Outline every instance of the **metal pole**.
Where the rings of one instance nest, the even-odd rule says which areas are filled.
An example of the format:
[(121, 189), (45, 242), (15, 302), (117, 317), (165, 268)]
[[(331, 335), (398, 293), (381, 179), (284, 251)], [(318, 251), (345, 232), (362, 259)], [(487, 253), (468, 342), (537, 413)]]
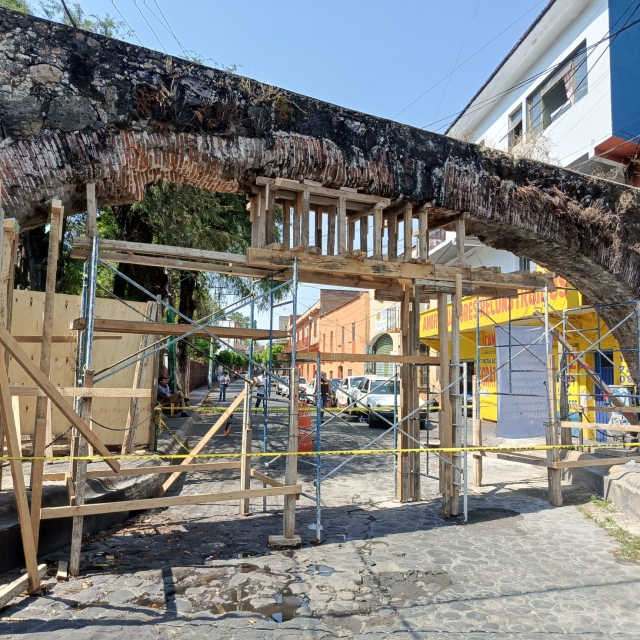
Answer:
[(322, 382), (321, 363), (320, 352), (317, 357), (316, 384), (316, 404), (317, 408), (316, 415), (316, 451), (318, 452), (316, 458), (316, 538), (319, 543), (322, 539), (321, 518), (321, 483), (322, 479), (321, 468), (321, 438), (322, 416), (322, 409), (321, 404), (322, 400), (321, 387)]
[(465, 450), (468, 445), (468, 436), (467, 405), (466, 399), (467, 397), (467, 364), (465, 361), (462, 365), (463, 381), (463, 397), (462, 401), (463, 413), (463, 446), (465, 449), (463, 456), (463, 506), (464, 522), (466, 523), (468, 519), (468, 452)]
[[(272, 378), (271, 374), (273, 358), (273, 311), (274, 305), (273, 276), (270, 280), (270, 313), (269, 338), (268, 386), (267, 386), (269, 398), (270, 397)], [(268, 444), (268, 422), (267, 397), (265, 394), (264, 407), (263, 432), (263, 452), (266, 453)], [(267, 496), (263, 497), (263, 512), (267, 512)], [(268, 469), (267, 460), (265, 456), (263, 464), (265, 475)], [(263, 483), (263, 488), (266, 488), (266, 483)]]
[(213, 364), (214, 346), (214, 342), (213, 338), (210, 338), (209, 362), (208, 365), (208, 389), (212, 389), (213, 375)]
[[(398, 435), (397, 431), (398, 415), (398, 370), (399, 368), (397, 363), (394, 365), (395, 371), (393, 379), (394, 381), (394, 403), (393, 426), (394, 447), (397, 451), (398, 445)], [(398, 456), (397, 452), (394, 456), (394, 495), (397, 495), (397, 474)]]

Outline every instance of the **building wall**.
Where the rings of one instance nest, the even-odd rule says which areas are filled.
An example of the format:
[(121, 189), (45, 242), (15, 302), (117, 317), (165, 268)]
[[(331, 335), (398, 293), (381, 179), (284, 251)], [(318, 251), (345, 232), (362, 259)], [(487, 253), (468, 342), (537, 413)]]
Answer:
[[(609, 137), (612, 131), (610, 62), (607, 41), (587, 52), (588, 93), (544, 130), (544, 135), (551, 143), (550, 155), (552, 160), (565, 166), (589, 152), (595, 144)], [(607, 3), (600, 0), (593, 0), (585, 5), (583, 10), (570, 21), (566, 17), (540, 35), (540, 40), (521, 64), (517, 74), (509, 78), (508, 85), (512, 87), (532, 76), (543, 73), (547, 69), (562, 62), (586, 39), (587, 48), (599, 41), (607, 34), (609, 26), (609, 13)], [(479, 120), (467, 127), (467, 135), (477, 142), (483, 141), (489, 147), (504, 150), (508, 149), (508, 118), (521, 104), (527, 128), (527, 99), (553, 72), (549, 72), (528, 82), (522, 87), (514, 91), (509, 91)], [(452, 135), (459, 135), (465, 127), (463, 120), (451, 130)], [(496, 87), (492, 94), (501, 93), (500, 87)]]

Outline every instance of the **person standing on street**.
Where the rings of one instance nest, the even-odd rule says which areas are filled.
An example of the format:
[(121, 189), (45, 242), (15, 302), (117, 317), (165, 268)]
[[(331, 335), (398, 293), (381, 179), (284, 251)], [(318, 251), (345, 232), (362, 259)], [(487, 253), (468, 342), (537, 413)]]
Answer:
[(261, 403), (264, 399), (265, 393), (265, 380), (264, 376), (261, 372), (258, 376), (253, 379), (254, 385), (256, 388), (256, 395), (257, 395), (255, 407), (259, 408)]
[(226, 401), (226, 391), (228, 386), (230, 382), (230, 376), (224, 371), (219, 380), (219, 386), (220, 384), (219, 393), (219, 402), (223, 402)]
[(321, 412), (321, 418), (324, 419), (324, 410), (327, 406), (328, 400), (331, 394), (331, 390), (330, 385), (326, 377), (324, 372), (321, 372), (320, 395), (322, 411)]

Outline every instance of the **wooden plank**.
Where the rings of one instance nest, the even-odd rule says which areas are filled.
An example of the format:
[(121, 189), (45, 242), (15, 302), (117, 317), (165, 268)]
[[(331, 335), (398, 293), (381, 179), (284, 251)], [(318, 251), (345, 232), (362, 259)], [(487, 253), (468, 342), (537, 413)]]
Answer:
[(64, 561), (58, 561), (58, 567), (56, 577), (56, 581), (68, 581), (68, 563)]
[(640, 433), (640, 426), (627, 424), (625, 425), (619, 425), (604, 423), (582, 422), (560, 421), (560, 427), (568, 429), (572, 429), (585, 430), (589, 429), (614, 431), (619, 432)]
[[(235, 399), (209, 430), (196, 445), (191, 451), (192, 455), (184, 459), (180, 466), (188, 465), (205, 447), (213, 437), (226, 423), (228, 419), (243, 400), (245, 396), (244, 389)], [(174, 472), (164, 483), (158, 492), (157, 497), (163, 496), (178, 478), (181, 473)]]
[(304, 183), (289, 179), (281, 178), (267, 178), (259, 175), (256, 180), (256, 185), (264, 185), (269, 184), (273, 185), (276, 189), (281, 188), (299, 192), (308, 189), (315, 195), (336, 198), (345, 197), (351, 202), (356, 202), (370, 204), (383, 203), (386, 207), (390, 206), (390, 200), (387, 198), (350, 191), (341, 189), (337, 190), (324, 187), (317, 184), (310, 185), (308, 180)]
[[(288, 445), (287, 450), (289, 453), (298, 451), (298, 419), (299, 407), (298, 403), (300, 370), (295, 366), (291, 371), (290, 378), (290, 396), (291, 402), (289, 424)], [(295, 535), (295, 517), (296, 501), (294, 495), (290, 494), (284, 498), (283, 519), (283, 537), (286, 539), (293, 539)], [(293, 455), (286, 456), (285, 467), (285, 482), (286, 488), (297, 485), (297, 456)]]
[[(44, 392), (63, 415), (87, 440), (102, 456), (111, 456), (108, 449), (82, 420), (67, 401), (59, 394), (56, 388), (49, 380), (33, 363), (29, 357), (10, 334), (0, 325), (0, 342), (16, 361)], [(120, 465), (116, 460), (104, 460), (115, 471), (119, 471)]]
[(297, 256), (301, 272), (310, 271), (331, 275), (337, 273), (359, 277), (366, 276), (382, 279), (386, 278), (411, 280), (420, 279), (455, 282), (455, 275), (461, 273), (463, 277), (463, 284), (479, 285), (495, 288), (543, 288), (548, 279), (539, 275), (531, 274), (503, 273), (483, 268), (475, 269), (464, 267), (446, 267), (439, 265), (402, 262), (379, 261), (371, 259), (361, 260), (346, 255), (328, 256), (297, 254), (290, 251), (274, 251), (267, 249), (248, 248), (247, 253), (247, 265), (255, 267), (267, 268), (275, 270), (291, 266)]
[[(81, 550), (83, 529), (83, 516), (77, 515), (73, 517), (69, 569), (70, 575), (75, 576), (79, 575), (80, 571)], [(69, 503), (77, 507), (85, 503), (86, 487), (87, 460), (72, 461), (70, 470), (72, 484), (75, 491), (75, 500)], [(81, 418), (87, 424), (91, 425), (92, 398), (83, 398), (81, 405)], [(87, 442), (84, 438), (80, 438), (78, 445), (78, 458), (85, 457), (90, 453)], [(89, 389), (93, 386), (94, 370), (84, 370), (83, 385)]]
[(307, 248), (309, 245), (309, 208), (310, 204), (309, 199), (309, 189), (304, 189), (299, 196), (298, 203), (300, 222), (300, 246)]
[(428, 207), (422, 206), (419, 210), (419, 219), (418, 242), (419, 257), (421, 261), (428, 261), (429, 257), (429, 238), (428, 215)]
[(265, 188), (266, 192), (265, 197), (265, 244), (269, 245), (275, 242), (276, 216), (275, 194), (273, 190), (267, 186)]
[[(344, 196), (338, 198), (337, 219), (337, 234), (338, 256), (342, 256), (346, 254), (347, 250), (352, 251), (352, 245), (348, 247), (348, 241), (347, 236), (348, 232), (347, 225), (346, 200)], [(351, 243), (353, 239), (351, 235)]]
[(118, 502), (86, 504), (81, 506), (52, 507), (41, 509), (41, 519), (53, 519), (80, 516), (85, 517), (91, 515), (143, 510), (182, 505), (190, 505), (239, 500), (239, 499), (265, 497), (282, 495), (292, 496), (295, 504), (295, 495), (299, 495), (303, 488), (299, 485), (274, 487), (254, 489), (246, 491), (239, 490), (207, 494), (185, 495), (124, 501)]
[[(64, 397), (103, 398), (147, 398), (151, 397), (151, 389), (111, 388), (95, 388), (73, 387), (55, 387), (59, 394)], [(14, 397), (47, 397), (45, 391), (37, 387), (10, 387), (10, 395)]]
[(387, 252), (389, 261), (393, 261), (397, 260), (398, 250), (398, 216), (394, 214), (387, 216), (388, 242)]
[[(94, 478), (103, 478), (127, 476), (149, 475), (166, 474), (175, 472), (179, 474), (188, 473), (210, 471), (215, 471), (240, 468), (241, 461), (231, 461), (232, 462), (197, 463), (166, 465), (159, 465), (143, 467), (123, 468), (117, 473), (109, 469), (87, 471), (86, 475), (87, 479)], [(45, 481), (64, 481), (68, 474), (65, 472), (61, 473), (45, 473), (43, 477)]]
[[(547, 356), (547, 389), (549, 405), (549, 411), (550, 419), (545, 425), (545, 441), (547, 445), (554, 445), (558, 444), (558, 432), (556, 375), (554, 357), (553, 353)], [(561, 475), (559, 470), (554, 468), (548, 468), (548, 484), (549, 500), (552, 505), (557, 507), (562, 506), (561, 479)], [(547, 460), (550, 465), (559, 461), (559, 450), (555, 449), (547, 450)]]
[[(14, 497), (16, 502), (22, 542), (28, 577), (28, 590), (33, 591), (39, 587), (40, 582), (35, 543), (22, 465), (21, 460), (10, 460), (10, 465), (13, 482)], [(14, 419), (11, 398), (8, 393), (9, 383), (7, 372), (4, 362), (0, 361), (0, 416), (5, 427), (5, 434), (9, 457), (18, 457), (22, 456), (20, 443)], [(0, 325), (0, 332), (6, 332), (5, 328)]]
[(569, 460), (559, 461), (553, 465), (557, 469), (580, 468), (595, 466), (623, 465), (634, 459), (635, 463), (640, 463), (640, 456), (624, 456), (626, 457), (602, 458), (595, 458), (567, 461)]
[(283, 228), (282, 241), (284, 245), (287, 249), (291, 248), (291, 205), (290, 201), (284, 201), (282, 205), (283, 209)]
[[(42, 336), (32, 335), (16, 335), (14, 337), (18, 343), (40, 344), (42, 340)], [(66, 335), (62, 336), (52, 336), (52, 343), (77, 343), (78, 340), (77, 335)], [(122, 336), (94, 336), (94, 340), (106, 340), (115, 341), (122, 340)]]
[[(622, 413), (621, 407), (597, 406), (582, 406), (578, 408), (582, 412), (607, 412)], [(640, 413), (640, 406), (624, 406), (624, 413), (636, 414)]]
[(465, 266), (464, 253), (465, 255), (465, 239), (466, 235), (465, 224), (465, 217), (460, 217), (462, 218), (457, 219), (455, 224), (456, 238), (456, 245), (457, 251), (456, 264), (459, 266)]
[[(45, 291), (44, 310), (42, 325), (42, 338), (40, 350), (40, 370), (45, 377), (49, 379), (51, 368), (51, 360), (57, 269), (64, 211), (60, 200), (53, 198), (50, 202), (50, 224)], [(39, 538), (39, 514), (42, 498), (42, 475), (44, 471), (44, 460), (35, 459), (32, 463), (31, 472), (31, 515), (35, 546), (37, 551)], [(34, 455), (38, 459), (44, 456), (47, 437), (46, 429), (47, 417), (47, 398), (39, 397), (36, 402), (35, 418)]]
[(455, 222), (462, 219), (467, 219), (470, 215), (467, 211), (459, 214), (454, 215), (438, 220), (433, 221), (429, 226), (429, 230), (431, 231), (446, 227), (454, 226)]
[(369, 215), (360, 218), (359, 237), (359, 248), (366, 256), (368, 252), (368, 244), (369, 222)]
[[(264, 270), (253, 269), (238, 265), (220, 264), (212, 262), (206, 262), (186, 260), (156, 256), (149, 256), (137, 254), (100, 251), (99, 258), (107, 262), (134, 264), (154, 267), (218, 273), (234, 276), (262, 278), (265, 274)], [(87, 259), (90, 255), (90, 251), (83, 249), (72, 249), (70, 253), (72, 258), (81, 259)]]
[(336, 255), (336, 228), (337, 212), (337, 208), (335, 205), (329, 207), (328, 212), (328, 221), (327, 244), (327, 255)]
[[(26, 591), (34, 591), (30, 587), (28, 575), (22, 575), (0, 589), (0, 608), (4, 607), (21, 594)], [(38, 575), (40, 580), (47, 575), (48, 567), (45, 563), (37, 566)]]
[[(245, 379), (244, 390), (244, 402), (243, 411), (241, 451), (246, 454), (251, 448), (252, 433), (251, 424), (251, 382)], [(251, 461), (249, 457), (245, 457), (241, 459), (240, 471), (241, 469), (240, 487), (243, 491), (250, 489), (250, 477)], [(240, 515), (250, 515), (250, 501), (247, 499), (239, 502), (239, 511)]]
[(519, 453), (485, 452), (476, 452), (472, 455), (477, 459), (481, 459), (485, 457), (504, 460), (524, 464), (528, 464), (536, 466), (551, 467), (551, 464), (546, 459)]
[(382, 248), (383, 224), (383, 209), (375, 206), (373, 214), (373, 259), (382, 260), (383, 249)]
[[(142, 255), (158, 256), (170, 258), (187, 259), (193, 259), (199, 261), (209, 261), (227, 263), (242, 264), (246, 263), (246, 256), (238, 254), (165, 245), (133, 242), (99, 239), (99, 251), (112, 251), (126, 253), (134, 253)], [(92, 250), (92, 242), (90, 238), (79, 237), (74, 239), (72, 245), (74, 249)]]
[[(403, 356), (397, 355), (367, 354), (333, 353), (321, 352), (320, 356), (321, 362), (367, 362), (390, 363), (406, 363), (424, 365), (436, 365), (440, 363), (439, 357), (410, 355)], [(315, 352), (306, 353), (302, 352), (297, 352), (296, 357), (297, 361), (303, 361), (316, 362), (318, 354)], [(290, 362), (291, 358), (291, 353), (280, 353), (275, 355), (278, 361)]]
[(250, 468), (250, 476), (270, 486), (277, 487), (286, 486), (282, 483), (268, 476), (253, 468)]
[[(157, 435), (156, 430), (157, 420), (161, 411), (157, 406), (157, 392), (159, 375), (161, 360), (163, 356), (161, 352), (157, 352), (152, 356), (151, 373), (151, 394), (148, 406), (148, 413), (153, 416), (150, 421), (148, 432), (147, 447), (149, 451), (154, 451), (157, 445), (156, 440)], [(151, 318), (157, 322), (162, 321), (163, 309), (162, 305), (158, 304), (156, 308), (156, 313), (155, 318), (152, 314)]]
[[(96, 318), (95, 323), (95, 331), (128, 334), (164, 336), (181, 336), (193, 330), (196, 325), (160, 323), (102, 319)], [(223, 327), (208, 324), (207, 329), (200, 329), (190, 334), (190, 337), (210, 337), (214, 336), (222, 339), (229, 338), (262, 340), (270, 338), (270, 330), (255, 329)], [(69, 325), (71, 330), (84, 330), (86, 323), (84, 318), (78, 318)], [(274, 330), (271, 336), (275, 339), (288, 337), (288, 332)]]
[(411, 262), (412, 258), (412, 240), (413, 230), (412, 226), (413, 216), (413, 206), (411, 203), (407, 203), (404, 208), (403, 220), (404, 222), (404, 261), (407, 263)]

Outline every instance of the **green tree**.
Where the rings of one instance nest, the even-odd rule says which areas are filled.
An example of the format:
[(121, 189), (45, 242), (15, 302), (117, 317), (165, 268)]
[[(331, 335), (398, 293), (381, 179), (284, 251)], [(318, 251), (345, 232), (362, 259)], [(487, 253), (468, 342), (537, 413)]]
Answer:
[(28, 4), (25, 0), (0, 0), (0, 7), (19, 12), (24, 13), (32, 13)]
[(66, 2), (66, 8), (61, 0), (40, 0), (37, 4), (37, 9), (31, 11), (27, 2), (20, 0), (12, 0), (23, 5), (28, 9), (24, 12), (37, 13), (49, 20), (59, 22), (108, 37), (114, 38), (124, 35), (129, 35), (129, 30), (124, 21), (115, 19), (108, 12), (102, 16), (95, 13), (87, 15), (79, 2)]

